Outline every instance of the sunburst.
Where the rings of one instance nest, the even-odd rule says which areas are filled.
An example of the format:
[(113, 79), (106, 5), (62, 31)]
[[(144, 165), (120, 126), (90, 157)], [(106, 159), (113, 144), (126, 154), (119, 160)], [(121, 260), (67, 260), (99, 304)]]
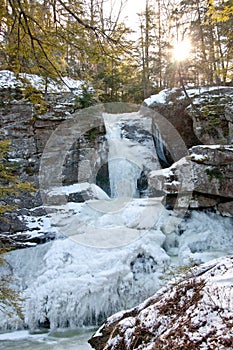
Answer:
[(190, 55), (192, 47), (191, 43), (189, 39), (186, 39), (182, 41), (178, 41), (174, 46), (173, 51), (173, 57), (176, 61), (180, 62), (188, 58)]

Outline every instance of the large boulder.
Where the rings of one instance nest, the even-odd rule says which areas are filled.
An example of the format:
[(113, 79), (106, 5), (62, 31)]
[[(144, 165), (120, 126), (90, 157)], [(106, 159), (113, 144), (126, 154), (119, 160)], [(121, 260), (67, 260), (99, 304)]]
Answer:
[(193, 127), (193, 121), (191, 116), (186, 109), (189, 105), (190, 101), (186, 99), (183, 92), (181, 88), (175, 88), (171, 89), (162, 90), (158, 95), (153, 95), (149, 98), (145, 100), (143, 104), (151, 108), (155, 111), (159, 113), (169, 121), (176, 129), (184, 141), (187, 147), (189, 148), (200, 143), (200, 141), (195, 134)]
[(130, 310), (120, 312), (108, 318), (102, 326), (93, 336), (89, 341), (92, 347), (97, 350), (110, 350), (125, 349), (144, 350), (159, 349), (163, 350), (178, 349), (194, 350), (199, 349), (232, 349), (233, 329), (233, 307), (232, 303), (233, 293), (232, 285), (233, 271), (233, 258), (228, 258), (212, 261), (200, 267), (191, 270), (182, 277), (175, 280), (167, 287), (160, 290), (153, 296), (145, 301), (137, 307)]
[[(175, 198), (179, 193), (180, 199), (183, 196), (189, 196), (189, 206), (195, 208), (204, 208), (213, 207), (220, 203), (226, 203), (219, 206), (221, 213), (227, 212), (229, 216), (231, 212), (231, 203), (233, 196), (233, 146), (222, 146), (195, 146), (190, 149), (190, 155), (185, 157), (173, 164), (170, 168), (151, 172), (149, 176), (149, 182), (151, 186), (163, 193), (167, 194), (167, 198), (171, 197)], [(229, 203), (227, 207), (226, 201)]]
[(229, 87), (213, 87), (208, 89), (208, 88), (199, 95), (196, 95), (193, 100), (192, 105), (188, 106), (188, 111), (191, 115), (193, 120), (194, 131), (199, 140), (204, 144), (231, 144), (233, 141), (233, 88)]
[(84, 183), (79, 183), (81, 184), (76, 184), (68, 186), (56, 187), (52, 188), (45, 193), (44, 203), (50, 205), (60, 205), (65, 204), (68, 202), (82, 203), (88, 200), (100, 199), (101, 200), (111, 200), (108, 196), (101, 188), (94, 184)]

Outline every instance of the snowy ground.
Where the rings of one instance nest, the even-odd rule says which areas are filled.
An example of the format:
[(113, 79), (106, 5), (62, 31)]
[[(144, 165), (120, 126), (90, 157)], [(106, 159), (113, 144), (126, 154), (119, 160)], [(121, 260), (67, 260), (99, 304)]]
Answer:
[[(179, 100), (185, 99), (185, 95), (184, 91), (180, 91), (181, 90), (177, 88), (174, 88), (170, 89), (165, 89), (161, 91), (157, 94), (150, 96), (149, 98), (145, 99), (144, 103), (149, 107), (153, 105), (154, 103), (163, 104), (170, 104), (174, 103), (172, 101), (168, 101), (168, 97), (174, 93), (175, 95), (179, 90), (180, 92), (180, 97), (175, 97)], [(229, 87), (219, 86), (211, 86), (213, 87), (209, 87), (191, 88), (187, 87), (187, 92), (190, 98), (194, 99), (194, 103), (198, 102), (201, 95), (206, 96), (203, 94), (210, 92), (210, 93), (214, 91), (219, 92), (219, 91), (230, 90), (233, 92), (233, 88)], [(213, 97), (212, 93), (211, 96)], [(219, 96), (218, 93), (217, 96)]]
[[(0, 70), (0, 88), (22, 88), (26, 86), (25, 80), (29, 82), (32, 86), (41, 91), (44, 92), (46, 83), (44, 78), (35, 74), (31, 74), (21, 73), (19, 74), (19, 78), (17, 78), (15, 73), (7, 70)], [(58, 80), (56, 81), (49, 78), (48, 82), (47, 91), (49, 93), (61, 93), (72, 92), (77, 95), (82, 94), (82, 86), (85, 82), (76, 80), (66, 77), (64, 77), (61, 82)]]

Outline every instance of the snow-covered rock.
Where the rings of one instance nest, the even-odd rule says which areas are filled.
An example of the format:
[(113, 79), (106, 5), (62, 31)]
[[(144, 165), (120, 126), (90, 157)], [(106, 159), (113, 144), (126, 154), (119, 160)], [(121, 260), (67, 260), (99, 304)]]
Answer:
[(65, 76), (62, 80), (58, 80), (48, 79), (48, 81), (44, 78), (35, 74), (19, 73), (18, 76), (13, 72), (8, 70), (0, 70), (0, 89), (15, 88), (25, 88), (28, 82), (35, 88), (43, 93), (47, 88), (47, 93), (53, 93), (51, 94), (60, 93), (66, 93), (71, 91), (77, 95), (82, 95), (82, 86), (84, 83), (84, 81), (75, 80)]
[(186, 91), (189, 97), (189, 100), (181, 88), (175, 88), (162, 90), (157, 94), (151, 96), (144, 101), (144, 104), (149, 107), (160, 113), (172, 123), (177, 129), (188, 147), (201, 143), (206, 144), (230, 144), (233, 140), (233, 88), (225, 86), (214, 86), (210, 87), (206, 87), (194, 88), (186, 87)]
[(165, 350), (176, 349), (201, 349), (205, 350), (210, 349), (232, 349), (233, 343), (233, 285), (233, 257), (212, 261), (199, 267), (194, 268), (188, 271), (182, 276), (176, 279), (168, 286), (158, 291), (155, 295), (148, 299), (138, 306), (130, 310), (123, 311), (108, 318), (105, 322), (89, 341), (93, 348), (97, 350), (106, 350), (127, 349), (144, 350), (161, 349)]
[(64, 204), (67, 202), (82, 202), (95, 199), (110, 200), (109, 196), (99, 187), (97, 185), (88, 183), (78, 183), (73, 185), (50, 188), (45, 195), (44, 202), (51, 205), (59, 205)]
[[(217, 205), (218, 203), (231, 201), (233, 197), (233, 147), (230, 145), (226, 146), (216, 145), (206, 145), (204, 146), (195, 146), (190, 149), (190, 155), (173, 164), (170, 168), (158, 171), (152, 171), (149, 176), (149, 182), (151, 186), (170, 195), (189, 196), (189, 206), (195, 208), (201, 207), (205, 208)], [(182, 205), (177, 202), (178, 207)]]

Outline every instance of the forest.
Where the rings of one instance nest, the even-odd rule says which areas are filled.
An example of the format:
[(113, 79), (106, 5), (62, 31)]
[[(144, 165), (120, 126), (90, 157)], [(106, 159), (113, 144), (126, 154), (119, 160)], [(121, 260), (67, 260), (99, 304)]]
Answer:
[(61, 79), (65, 76), (82, 80), (94, 87), (96, 100), (103, 102), (111, 101), (140, 102), (145, 98), (163, 89), (183, 84), (193, 86), (226, 85), (232, 85), (233, 73), (233, 44), (232, 23), (233, 8), (232, 1), (218, 0), (146, 0), (143, 4), (142, 9), (137, 15), (138, 20), (134, 24), (130, 19), (130, 12), (125, 14), (124, 10), (127, 0), (112, 1), (100, 0), (77, 1), (73, 0), (2, 0), (0, 6), (0, 55), (1, 69), (12, 70), (16, 73), (24, 72), (41, 75), (46, 79), (53, 78)]

